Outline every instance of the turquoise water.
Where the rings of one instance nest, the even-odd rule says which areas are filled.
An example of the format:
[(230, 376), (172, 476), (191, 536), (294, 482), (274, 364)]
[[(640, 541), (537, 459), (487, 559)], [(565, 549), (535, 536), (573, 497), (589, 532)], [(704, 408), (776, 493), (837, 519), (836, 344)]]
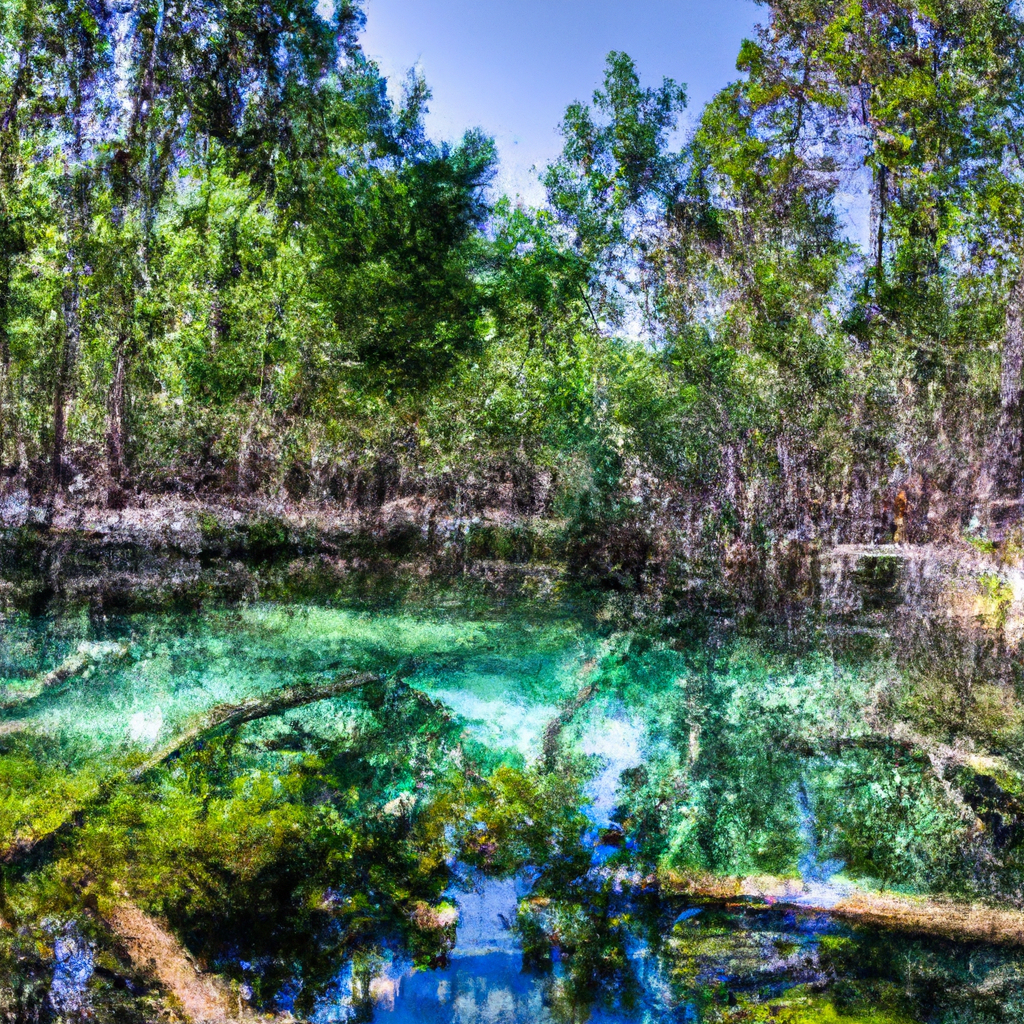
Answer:
[[(161, 992), (151, 976), (128, 961), (104, 925), (104, 908), (126, 899), (166, 924), (190, 950), (232, 985), (241, 1005), (313, 1021), (619, 1021), (775, 1020), (980, 1021), (1021, 1019), (1024, 982), (1015, 950), (852, 928), (820, 911), (857, 889), (946, 894), (1012, 907), (1020, 882), (1013, 822), (986, 837), (923, 754), (878, 742), (880, 715), (907, 716), (906, 681), (887, 655), (841, 657), (808, 645), (796, 653), (712, 630), (697, 639), (627, 627), (596, 600), (499, 601), (452, 591), (426, 597), (255, 605), (177, 614), (11, 617), (0, 634), (0, 828), (7, 844), (42, 840), (32, 854), (4, 868), (2, 962), (43, 1016), (65, 1005), (99, 1019), (145, 1019)], [(380, 674), (379, 683), (233, 728), (210, 729), (135, 780), (130, 771), (218, 709), (359, 670)], [(765, 876), (790, 881), (793, 905), (676, 897), (658, 881), (668, 877)], [(77, 657), (88, 665), (44, 689), (45, 674)], [(13, 983), (0, 982), (0, 1012), (15, 1020)]]

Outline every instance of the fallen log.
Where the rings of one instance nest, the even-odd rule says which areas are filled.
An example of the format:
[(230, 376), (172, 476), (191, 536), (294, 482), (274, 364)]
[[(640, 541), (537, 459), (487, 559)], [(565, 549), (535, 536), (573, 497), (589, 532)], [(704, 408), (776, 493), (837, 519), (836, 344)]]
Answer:
[(146, 773), (212, 732), (225, 727), (231, 728), (333, 698), (374, 682), (382, 682), (384, 678), (371, 672), (343, 676), (328, 683), (311, 686), (290, 687), (266, 698), (255, 698), (231, 705), (221, 705), (200, 716), (184, 731), (137, 766), (116, 772), (100, 784), (87, 799), (71, 810), (59, 824), (43, 833), (17, 837), (0, 851), (0, 863), (13, 866), (25, 860), (45, 843), (53, 842), (76, 826), (88, 809), (106, 800), (121, 782), (137, 783)]
[(127, 899), (106, 910), (102, 916), (136, 968), (152, 976), (177, 1003), (194, 1024), (225, 1024), (244, 1018), (238, 997), (222, 978), (202, 971), (178, 940), (163, 923), (148, 915)]
[[(576, 714), (591, 701), (598, 691), (597, 683), (591, 682), (583, 686), (576, 695), (552, 720), (545, 729), (543, 740), (542, 750), (545, 766), (548, 771), (553, 771), (558, 751), (560, 736), (564, 728), (571, 723)], [(583, 664), (580, 675), (589, 676), (597, 665), (597, 659), (593, 658)]]
[(201, 715), (185, 730), (149, 757), (146, 761), (129, 772), (129, 779), (136, 781), (153, 768), (165, 762), (206, 735), (222, 728), (236, 728), (241, 725), (270, 717), (336, 697), (374, 682), (383, 682), (382, 676), (372, 673), (363, 673), (353, 676), (342, 677), (329, 683), (313, 686), (289, 687), (266, 698), (253, 698), (237, 704), (220, 705)]
[[(182, 1011), (190, 1024), (251, 1024), (256, 1021), (294, 1022), (295, 1018), (289, 1013), (255, 1013), (246, 1006), (241, 993), (221, 976), (204, 970), (164, 922), (146, 913), (124, 894), (115, 903), (102, 906), (100, 916), (128, 960), (140, 974), (155, 981), (174, 1002), (174, 1019), (179, 1019)], [(0, 930), (11, 932), (17, 929), (0, 917)]]
[[(183, 1012), (189, 1024), (253, 1024), (257, 1021), (294, 1024), (295, 1018), (289, 1013), (257, 1013), (246, 1006), (242, 993), (219, 975), (204, 970), (164, 922), (144, 912), (123, 893), (114, 903), (101, 906), (100, 916), (125, 955), (136, 970), (154, 980), (175, 1003), (173, 1017), (177, 1020)], [(15, 927), (0, 917), (0, 930), (15, 931)]]

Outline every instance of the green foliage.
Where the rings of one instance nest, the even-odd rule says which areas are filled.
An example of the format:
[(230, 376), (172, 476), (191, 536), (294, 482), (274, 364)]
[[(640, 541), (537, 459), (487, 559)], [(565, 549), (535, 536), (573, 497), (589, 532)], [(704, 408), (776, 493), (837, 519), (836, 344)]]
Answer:
[(657, 234), (677, 191), (682, 156), (668, 150), (669, 137), (686, 102), (685, 89), (667, 78), (658, 89), (642, 88), (633, 61), (626, 53), (614, 52), (608, 56), (603, 89), (594, 92), (592, 107), (577, 102), (568, 107), (560, 129), (564, 140), (562, 155), (542, 176), (551, 210), (560, 226), (564, 244), (575, 254), (584, 279), (577, 282), (595, 329), (646, 331), (656, 337), (661, 333), (656, 314), (661, 283), (654, 252), (657, 247)]
[[(630, 550), (608, 555), (609, 579), (635, 585), (657, 528), (688, 501), (687, 543), (732, 556), (768, 560), (786, 535), (803, 544), (811, 507), (852, 508), (851, 489), (880, 490), (909, 476), (976, 476), (996, 420), (1020, 435), (1019, 380), (1013, 348), (1024, 202), (1024, 21), (1011, 0), (769, 0), (766, 25), (740, 49), (737, 79), (710, 102), (684, 141), (674, 135), (686, 90), (670, 80), (649, 88), (626, 53), (610, 53), (601, 89), (565, 111), (562, 154), (542, 173), (548, 199), (538, 210), (493, 194), (495, 145), (477, 130), (448, 146), (426, 138), (427, 83), (412, 75), (399, 102), (359, 47), (360, 5), (339, 0), (328, 18), (315, 0), (145, 0), (132, 6), (13, 0), (0, 3), (0, 466), (18, 488), (100, 490), (119, 508), (133, 491), (224, 489), (319, 502), (355, 499), (379, 505), (404, 488), (451, 495), (499, 470), (504, 502), (551, 516), (547, 523), (463, 529), (470, 556), (527, 560), (559, 549), (581, 562), (610, 535)], [(239, 981), (241, 956), (264, 963), (257, 1004), (302, 974), (296, 1013), (308, 1015), (353, 949), (368, 980), (384, 939), (400, 935), (420, 966), (439, 962), (450, 948), (452, 862), (501, 878), (539, 869), (517, 923), (528, 954), (543, 962), (556, 944), (569, 961), (552, 986), (554, 1013), (573, 1020), (603, 979), (635, 993), (629, 917), (598, 870), (584, 792), (598, 761), (566, 753), (553, 771), (535, 755), (545, 723), (580, 690), (579, 663), (600, 646), (589, 632), (448, 619), (446, 604), (436, 616), (287, 607), (223, 611), (215, 629), (128, 624), (134, 657), (75, 694), (49, 694), (0, 736), (0, 831), (9, 847), (49, 834), (78, 811), (78, 827), (57, 832), (35, 859), (0, 875), (0, 919), (20, 929), (0, 937), (0, 972), (51, 969), (45, 920), (77, 920), (101, 946), (102, 909), (128, 896)], [(685, 651), (636, 635), (599, 660), (594, 706), (627, 713), (656, 754), (621, 775), (610, 868), (795, 876), (809, 855), (883, 886), (1019, 897), (1019, 852), (971, 807), (998, 806), (973, 776), (938, 775), (927, 743), (1001, 754), (977, 759), (1008, 800), (1024, 722), (1018, 696), (950, 657), (920, 680), (822, 659), (769, 656), (753, 645)], [(203, 741), (129, 785), (123, 771), (142, 760), (147, 730), (179, 731), (214, 702), (257, 699), (288, 679), (323, 678), (343, 664), (408, 673), (410, 678)], [(899, 993), (793, 993), (776, 1005), (706, 987), (699, 965), (727, 930), (708, 927), (697, 941), (662, 920), (677, 982), (698, 994), (707, 1020), (903, 1020)], [(237, 529), (204, 512), (197, 523), (206, 549), (272, 559), (302, 544), (282, 520), (266, 514)], [(995, 631), (1006, 627), (1011, 595), (999, 575), (982, 576), (977, 611)], [(842, 210), (860, 181), (869, 194), (870, 246), (851, 243)], [(0, 981), (0, 1013), (19, 1020), (46, 995)], [(868, 565), (874, 603), (891, 601), (896, 562)], [(108, 991), (115, 963), (93, 985), (101, 1012), (133, 1019)], [(836, 974), (858, 972), (824, 943), (820, 955)], [(32, 647), (5, 620), (4, 645)], [(9, 689), (45, 668), (40, 654)]]
[(372, 382), (382, 373), (385, 386), (408, 386), (442, 376), (458, 358), (478, 350), (481, 297), (475, 277), (484, 253), (478, 234), (488, 211), (481, 194), (489, 179), (495, 157), (493, 143), (478, 133), (469, 133), (455, 150), (429, 147), (409, 155), (394, 168), (346, 168), (326, 178), (316, 225), (322, 275), (317, 285), (336, 325), (341, 351), (365, 363)]
[[(0, 158), (0, 458), (21, 483), (38, 490), (82, 476), (88, 494), (103, 486), (116, 504), (131, 490), (228, 488), (327, 499), (386, 464), (398, 479), (464, 478), (501, 467), (554, 481), (552, 512), (570, 519), (577, 540), (634, 515), (625, 485), (642, 475), (663, 487), (713, 488), (739, 475), (752, 491), (801, 478), (826, 491), (847, 485), (853, 467), (881, 480), (909, 464), (931, 466), (938, 423), (956, 461), (977, 460), (1014, 379), (997, 384), (1020, 255), (1022, 35), (1019, 13), (1003, 0), (966, 4), (769, 2), (766, 25), (739, 51), (740, 78), (712, 99), (680, 149), (673, 136), (686, 91), (672, 81), (645, 86), (627, 54), (613, 52), (592, 103), (572, 103), (562, 121), (563, 152), (543, 174), (548, 202), (536, 210), (492, 194), (494, 144), (474, 130), (453, 146), (430, 142), (422, 125), (430, 90), (414, 75), (397, 102), (359, 47), (360, 7), (344, 2), (326, 19), (310, 0), (289, 0), (257, 15), (249, 4), (177, 5), (163, 16), (156, 1), (141, 6), (114, 64), (119, 16), (98, 18), (83, 6), (7, 4), (2, 11)], [(848, 240), (842, 212), (851, 190), (870, 181), (872, 245), (865, 253)], [(118, 73), (128, 82), (125, 103), (106, 98)]]
[(474, 785), (461, 774), (450, 776), (442, 785), (440, 795), (431, 805), (419, 828), (430, 843), (440, 843), (447, 830), (447, 842), (455, 844), (462, 860), (496, 874), (508, 876), (530, 865), (558, 863), (572, 877), (586, 869), (587, 858), (581, 849), (581, 839), (588, 823), (579, 806), (580, 777), (574, 773), (549, 773), (536, 766), (527, 771), (505, 765)]

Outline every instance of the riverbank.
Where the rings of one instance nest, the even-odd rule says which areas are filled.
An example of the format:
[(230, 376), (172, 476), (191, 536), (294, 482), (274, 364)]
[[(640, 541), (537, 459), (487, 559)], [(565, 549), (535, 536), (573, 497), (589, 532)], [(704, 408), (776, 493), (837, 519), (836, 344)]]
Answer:
[(258, 498), (209, 499), (151, 498), (121, 510), (68, 502), (50, 508), (8, 499), (0, 510), (0, 608), (41, 611), (51, 603), (84, 603), (92, 607), (155, 608), (215, 601), (258, 600), (333, 593), (356, 573), (474, 577), (493, 590), (542, 595), (556, 588), (579, 584), (616, 597), (616, 613), (669, 621), (696, 614), (731, 622), (774, 621), (792, 630), (813, 621), (868, 637), (888, 632), (908, 637), (928, 624), (944, 623), (966, 634), (979, 634), (1003, 652), (1016, 650), (1024, 637), (1024, 569), (1012, 550), (968, 541), (925, 544), (833, 544), (824, 539), (774, 538), (753, 555), (727, 543), (720, 561), (696, 534), (681, 542), (682, 525), (659, 520), (648, 523), (642, 545), (637, 539), (637, 523), (612, 525), (582, 540), (565, 519), (520, 511), (508, 500), (461, 515), (452, 504), (422, 496), (376, 504), (271, 502)]

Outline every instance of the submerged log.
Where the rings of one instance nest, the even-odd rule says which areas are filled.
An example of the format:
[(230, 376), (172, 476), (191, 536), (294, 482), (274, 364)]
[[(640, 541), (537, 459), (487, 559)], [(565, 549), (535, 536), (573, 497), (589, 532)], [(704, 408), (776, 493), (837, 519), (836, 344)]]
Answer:
[(576, 697), (550, 722), (545, 731), (543, 743), (543, 756), (548, 770), (552, 770), (558, 753), (559, 741), (562, 730), (570, 723), (576, 714), (580, 710), (596, 695), (598, 688), (596, 684), (589, 684), (580, 690)]
[[(561, 733), (572, 721), (577, 713), (589, 703), (596, 695), (599, 688), (597, 682), (591, 681), (582, 686), (577, 694), (552, 720), (545, 729), (542, 748), (544, 763), (547, 771), (553, 771), (557, 757)], [(591, 658), (584, 663), (579, 674), (584, 677), (591, 676), (598, 663), (598, 658)]]
[(1024, 778), (1005, 758), (987, 755), (938, 742), (914, 732), (905, 725), (897, 725), (891, 729), (855, 736), (811, 740), (798, 737), (780, 738), (775, 746), (804, 758), (835, 757), (853, 750), (878, 751), (898, 751), (906, 756), (919, 758), (925, 771), (942, 790), (950, 805), (967, 824), (980, 827), (976, 810), (965, 792), (964, 781), (969, 780), (971, 787), (976, 788), (981, 780), (988, 779), (1018, 792), (1024, 792)]
[(371, 673), (358, 673), (341, 676), (331, 682), (319, 685), (290, 687), (263, 698), (255, 698), (231, 705), (221, 705), (198, 717), (192, 725), (137, 766), (118, 771), (101, 783), (87, 800), (70, 810), (61, 822), (43, 833), (17, 837), (5, 847), (0, 847), (0, 864), (14, 865), (24, 861), (44, 844), (53, 842), (76, 827), (87, 810), (105, 801), (120, 783), (136, 783), (148, 772), (199, 740), (221, 728), (232, 728), (336, 697), (374, 682), (384, 682), (384, 677)]
[(974, 940), (997, 944), (1024, 946), (1024, 911), (1000, 908), (937, 896), (913, 896), (862, 889), (851, 883), (832, 884), (804, 884), (798, 879), (784, 879), (772, 876), (728, 877), (705, 875), (682, 875), (666, 870), (658, 878), (663, 891), (725, 905), (737, 901), (748, 907), (761, 902), (765, 907), (788, 908), (824, 913), (853, 923), (958, 940)]
[[(89, 669), (110, 659), (119, 660), (127, 656), (129, 650), (127, 644), (115, 643), (81, 643), (74, 654), (70, 655), (55, 668), (34, 678), (26, 688), (16, 691), (14, 696), (4, 695), (0, 700), (0, 711), (9, 710), (20, 706), (63, 684), (73, 677), (83, 674)], [(17, 731), (9, 728), (3, 731)]]
[(236, 728), (240, 725), (282, 714), (286, 712), (336, 697), (374, 682), (383, 682), (383, 677), (373, 673), (362, 673), (355, 675), (341, 677), (329, 683), (312, 686), (290, 687), (264, 698), (254, 698), (235, 704), (220, 705), (198, 717), (192, 725), (153, 754), (141, 765), (129, 772), (129, 779), (136, 781), (153, 768), (167, 761), (190, 745), (220, 728)]

